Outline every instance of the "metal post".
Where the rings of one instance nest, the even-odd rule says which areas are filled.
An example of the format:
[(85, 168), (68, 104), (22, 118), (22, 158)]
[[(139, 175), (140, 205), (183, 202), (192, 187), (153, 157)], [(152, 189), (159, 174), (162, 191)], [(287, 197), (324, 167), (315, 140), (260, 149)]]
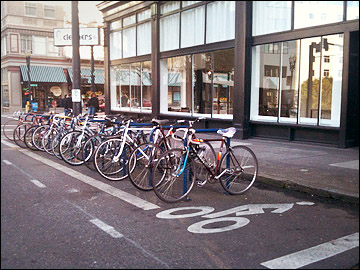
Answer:
[[(79, 45), (80, 41), (79, 32), (79, 28), (78, 5), (78, 1), (71, 1), (72, 13), (72, 37), (73, 57), (73, 61), (72, 65), (73, 73), (73, 80), (72, 87), (73, 91), (72, 95), (73, 103), (73, 112), (75, 116), (79, 115), (81, 112), (81, 93), (80, 88), (81, 90), (80, 71), (80, 62)], [(79, 99), (79, 95), (80, 97), (80, 102)], [(74, 101), (75, 98), (75, 103)]]
[(94, 92), (96, 91), (95, 87), (94, 78), (95, 77), (94, 74), (94, 58), (93, 47), (94, 47), (92, 44), (91, 49), (91, 91)]
[(28, 83), (28, 90), (29, 92), (31, 102), (32, 100), (31, 84), (30, 73), (30, 55), (27, 55), (26, 57), (27, 67)]

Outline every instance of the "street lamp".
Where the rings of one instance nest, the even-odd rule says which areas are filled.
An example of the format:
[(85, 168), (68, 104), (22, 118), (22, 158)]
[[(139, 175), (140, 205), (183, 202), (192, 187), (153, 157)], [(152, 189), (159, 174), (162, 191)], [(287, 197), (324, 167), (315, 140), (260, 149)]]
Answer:
[(27, 67), (28, 83), (28, 90), (30, 94), (30, 99), (32, 102), (32, 94), (31, 87), (30, 70), (30, 60), (31, 52), (29, 51), (28, 50), (25, 54)]

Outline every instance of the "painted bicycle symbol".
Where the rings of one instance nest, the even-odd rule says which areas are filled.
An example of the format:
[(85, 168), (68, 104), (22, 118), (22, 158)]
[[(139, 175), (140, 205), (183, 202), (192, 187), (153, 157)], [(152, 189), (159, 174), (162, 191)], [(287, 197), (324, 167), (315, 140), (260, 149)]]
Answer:
[[(236, 207), (226, 210), (214, 213), (215, 208), (206, 206), (194, 207), (183, 207), (170, 209), (160, 212), (156, 216), (157, 218), (166, 219), (175, 219), (188, 218), (198, 216), (208, 219), (193, 224), (188, 227), (187, 230), (192, 233), (215, 233), (228, 231), (240, 228), (245, 226), (251, 221), (247, 218), (241, 216), (244, 216), (258, 214), (263, 214), (265, 213), (264, 209), (274, 209), (270, 213), (281, 214), (293, 208), (295, 204), (305, 206), (315, 205), (311, 202), (295, 202), (297, 203), (273, 204), (250, 204)], [(207, 225), (222, 222), (230, 222), (234, 222), (235, 223), (223, 227), (213, 228), (203, 228)], [(194, 210), (198, 212), (182, 214), (174, 214), (180, 211), (184, 212), (184, 211)], [(235, 213), (235, 216), (227, 216)]]

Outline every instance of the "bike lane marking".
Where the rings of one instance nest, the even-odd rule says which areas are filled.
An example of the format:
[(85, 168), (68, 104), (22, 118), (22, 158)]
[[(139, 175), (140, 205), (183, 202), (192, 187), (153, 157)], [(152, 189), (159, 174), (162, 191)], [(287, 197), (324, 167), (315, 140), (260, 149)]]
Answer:
[(284, 256), (271, 260), (261, 263), (261, 265), (266, 267), (270, 269), (296, 269), (328, 258), (344, 252), (349, 250), (355, 248), (359, 247), (359, 233), (355, 233), (350, 235), (315, 246), (307, 249)]
[[(87, 184), (99, 189), (107, 193), (124, 201), (144, 210), (151, 210), (160, 208), (159, 206), (126, 192), (111, 186), (107, 184), (69, 168), (58, 163), (42, 157), (30, 151), (25, 149), (21, 149), (20, 152), (51, 167)], [(16, 147), (21, 148), (10, 143), (5, 141), (6, 140), (1, 140), (1, 142), (10, 147)]]

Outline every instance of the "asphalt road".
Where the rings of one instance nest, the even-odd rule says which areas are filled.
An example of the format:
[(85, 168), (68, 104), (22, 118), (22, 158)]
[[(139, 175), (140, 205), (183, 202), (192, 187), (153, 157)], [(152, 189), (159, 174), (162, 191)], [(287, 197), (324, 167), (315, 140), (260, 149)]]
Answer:
[(112, 182), (83, 166), (73, 167), (48, 154), (15, 147), (2, 136), (1, 141), (1, 269), (34, 268), (66, 269), (70, 268), (238, 268), (264, 269), (269, 268), (350, 269), (359, 263), (359, 206), (319, 198), (300, 193), (275, 189), (258, 184), (245, 194), (238, 196), (225, 195), (219, 182), (202, 188), (195, 187), (190, 195), (190, 200), (172, 204), (165, 203), (158, 199), (152, 191), (146, 192), (138, 190), (127, 180)]

